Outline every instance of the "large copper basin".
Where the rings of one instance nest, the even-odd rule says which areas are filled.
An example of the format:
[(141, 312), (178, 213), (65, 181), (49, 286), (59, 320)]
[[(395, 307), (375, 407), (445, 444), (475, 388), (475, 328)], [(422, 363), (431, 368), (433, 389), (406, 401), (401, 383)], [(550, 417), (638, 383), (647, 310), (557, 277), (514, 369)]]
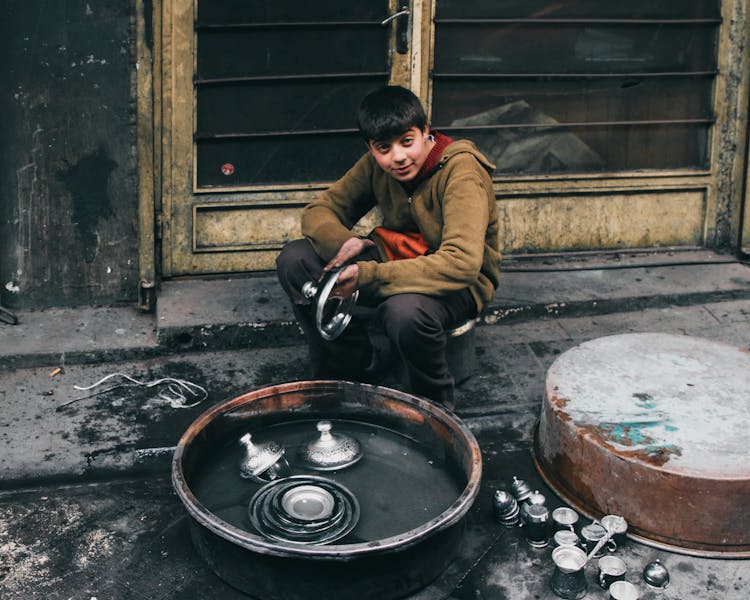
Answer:
[(535, 459), (540, 472), (554, 490), (571, 505), (593, 518), (612, 513), (624, 516), (629, 524), (629, 534), (641, 542), (681, 553), (729, 558), (750, 556), (750, 429), (748, 425), (748, 399), (750, 392), (750, 352), (707, 339), (672, 334), (642, 333), (610, 336), (586, 342), (562, 354), (548, 370), (545, 397), (535, 441)]
[[(391, 389), (338, 381), (309, 381), (284, 384), (253, 391), (211, 408), (199, 417), (182, 436), (174, 455), (172, 477), (175, 490), (189, 513), (192, 538), (198, 552), (221, 578), (251, 596), (264, 599), (331, 599), (398, 598), (426, 585), (444, 570), (456, 553), (462, 536), (466, 514), (474, 502), (480, 484), (482, 465), (479, 447), (469, 429), (449, 412), (423, 399)], [(440, 444), (460, 473), (464, 487), (447, 510), (414, 528), (386, 538), (357, 543), (302, 546), (267, 539), (256, 533), (239, 528), (222, 520), (203, 506), (191, 487), (196, 473), (220, 444), (225, 444), (227, 437), (246, 426), (267, 427), (292, 419), (344, 418), (383, 426), (426, 444)]]

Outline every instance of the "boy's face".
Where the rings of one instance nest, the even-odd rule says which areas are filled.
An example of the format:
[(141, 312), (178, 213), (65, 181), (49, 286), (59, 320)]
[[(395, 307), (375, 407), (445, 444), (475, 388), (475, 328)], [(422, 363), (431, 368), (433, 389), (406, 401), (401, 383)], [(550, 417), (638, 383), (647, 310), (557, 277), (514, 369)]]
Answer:
[(414, 126), (403, 133), (388, 141), (369, 140), (368, 148), (378, 164), (384, 171), (400, 182), (407, 182), (414, 179), (425, 161), (434, 143), (427, 138), (429, 133), (427, 128), (423, 131)]

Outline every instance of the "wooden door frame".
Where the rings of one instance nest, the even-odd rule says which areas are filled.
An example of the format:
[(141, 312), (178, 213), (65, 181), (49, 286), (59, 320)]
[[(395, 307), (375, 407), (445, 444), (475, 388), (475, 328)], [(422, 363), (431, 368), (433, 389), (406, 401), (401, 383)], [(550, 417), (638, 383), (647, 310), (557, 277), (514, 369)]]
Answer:
[[(715, 87), (717, 120), (711, 140), (711, 168), (707, 171), (686, 172), (628, 173), (562, 176), (510, 177), (496, 181), (498, 200), (508, 218), (520, 219), (524, 211), (519, 205), (539, 199), (601, 197), (601, 207), (612, 197), (640, 192), (661, 197), (696, 193), (703, 194), (705, 226), (701, 232), (701, 243), (708, 247), (748, 248), (750, 244), (750, 211), (747, 198), (750, 185), (747, 154), (750, 65), (750, 0), (723, 0), (719, 45), (719, 73)], [(136, 149), (138, 162), (139, 240), (141, 304), (145, 307), (153, 306), (153, 290), (162, 272), (169, 276), (172, 249), (161, 243), (162, 236), (173, 224), (161, 216), (173, 214), (173, 199), (179, 194), (195, 195), (192, 177), (192, 139), (194, 111), (192, 89), (183, 87), (192, 79), (194, 64), (192, 18), (195, 0), (136, 0), (136, 71), (134, 76), (137, 106)], [(392, 81), (412, 88), (429, 106), (430, 86), (429, 73), (433, 60), (434, 33), (432, 22), (436, 0), (412, 0), (412, 20), (408, 65), (393, 70)], [(299, 210), (322, 186), (311, 185), (253, 195), (253, 202), (269, 209)], [(194, 209), (226, 207), (236, 201), (238, 195), (202, 194), (208, 200)], [(215, 272), (223, 271), (219, 260)], [(193, 60), (184, 60), (187, 51)], [(190, 26), (177, 27), (189, 20)], [(274, 251), (260, 248), (258, 253)]]

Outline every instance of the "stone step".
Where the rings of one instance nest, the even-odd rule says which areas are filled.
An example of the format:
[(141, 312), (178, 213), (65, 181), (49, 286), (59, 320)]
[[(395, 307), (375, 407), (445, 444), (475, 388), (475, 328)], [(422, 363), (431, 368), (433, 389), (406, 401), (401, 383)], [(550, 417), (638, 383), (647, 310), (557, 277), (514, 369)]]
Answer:
[[(676, 305), (684, 306), (710, 302), (750, 298), (750, 268), (736, 262), (704, 264), (666, 265), (564, 270), (522, 269), (502, 273), (500, 286), (479, 325), (495, 325), (547, 317), (572, 317), (633, 311)], [(215, 280), (199, 279), (165, 282), (160, 292), (157, 310), (157, 341), (162, 348), (176, 350), (217, 349), (285, 346), (303, 341), (288, 300), (273, 276)]]
[[(166, 281), (161, 284), (155, 314), (142, 314), (134, 306), (72, 308), (18, 313), (18, 325), (0, 324), (0, 369), (8, 369), (59, 364), (90, 364), (206, 350), (273, 348), (299, 344), (304, 342), (287, 300), (273, 273), (246, 277), (186, 279)], [(750, 298), (750, 269), (743, 263), (715, 258), (711, 261), (686, 264), (632, 264), (622, 261), (612, 265), (577, 263), (562, 265), (558, 262), (527, 264), (510, 260), (501, 276), (501, 284), (479, 325), (499, 325), (542, 318), (571, 317), (627, 312), (670, 306), (682, 306)]]

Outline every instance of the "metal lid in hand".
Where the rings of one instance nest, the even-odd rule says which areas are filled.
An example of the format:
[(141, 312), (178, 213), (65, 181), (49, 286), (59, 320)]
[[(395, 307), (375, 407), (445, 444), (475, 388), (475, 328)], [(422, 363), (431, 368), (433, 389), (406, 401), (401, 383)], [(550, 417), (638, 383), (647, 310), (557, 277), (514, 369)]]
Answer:
[(341, 469), (354, 464), (362, 458), (362, 451), (360, 443), (352, 437), (344, 434), (331, 433), (332, 425), (330, 421), (325, 420), (317, 423), (317, 429), (320, 433), (320, 437), (301, 447), (299, 454), (301, 460), (307, 467), (321, 471), (331, 471)]
[[(282, 459), (285, 451), (283, 447), (275, 441), (271, 441), (257, 444), (253, 443), (251, 434), (247, 433), (241, 437), (239, 441), (246, 449), (246, 454), (240, 466), (241, 473), (241, 477), (258, 480), (268, 480), (262, 475)], [(270, 477), (271, 480), (276, 477)]]
[(645, 583), (654, 588), (663, 589), (668, 586), (670, 580), (670, 576), (665, 566), (658, 560), (649, 563), (644, 567), (643, 574), (642, 573)]
[(324, 276), (325, 281), (322, 285), (313, 281), (309, 281), (303, 284), (302, 293), (305, 297), (313, 301), (315, 321), (319, 333), (324, 340), (331, 341), (339, 337), (346, 328), (351, 320), (353, 310), (359, 295), (359, 290), (355, 290), (348, 298), (342, 299), (333, 295), (333, 291), (343, 270), (341, 267)]

